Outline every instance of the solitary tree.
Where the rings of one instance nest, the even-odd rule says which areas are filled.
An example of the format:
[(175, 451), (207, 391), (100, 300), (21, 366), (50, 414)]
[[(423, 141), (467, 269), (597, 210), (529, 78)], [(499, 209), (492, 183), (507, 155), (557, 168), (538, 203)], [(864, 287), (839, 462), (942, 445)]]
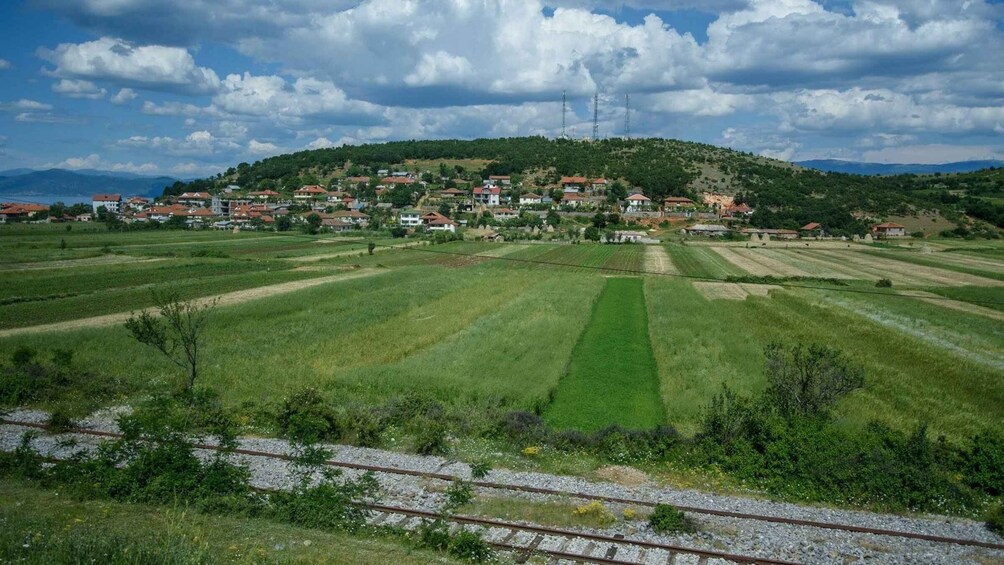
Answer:
[(765, 348), (768, 394), (781, 414), (787, 416), (797, 415), (812, 416), (825, 414), (838, 400), (864, 384), (864, 368), (852, 363), (838, 350), (822, 345), (798, 346), (786, 347), (777, 343), (770, 343)]
[(210, 311), (216, 306), (217, 298), (202, 304), (192, 301), (181, 301), (176, 295), (154, 296), (159, 317), (146, 310), (130, 316), (125, 325), (127, 329), (137, 341), (155, 348), (187, 372), (184, 383), (184, 392), (191, 391), (198, 375), (200, 347), (204, 338), (204, 330), (209, 319)]

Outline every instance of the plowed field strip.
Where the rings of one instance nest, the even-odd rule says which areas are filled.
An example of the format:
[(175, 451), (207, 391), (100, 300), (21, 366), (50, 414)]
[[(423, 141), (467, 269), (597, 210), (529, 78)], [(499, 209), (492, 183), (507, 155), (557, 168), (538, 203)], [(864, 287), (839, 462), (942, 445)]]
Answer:
[(898, 261), (884, 259), (865, 254), (818, 251), (817, 253), (829, 258), (834, 261), (841, 261), (849, 263), (861, 269), (892, 279), (898, 278), (908, 284), (943, 286), (961, 286), (965, 285), (988, 286), (1003, 286), (1004, 282), (991, 279), (948, 270), (905, 263)]
[(776, 274), (769, 268), (761, 264), (746, 257), (740, 255), (734, 250), (730, 248), (718, 247), (713, 247), (713, 251), (731, 264), (754, 276), (767, 276)]
[(654, 245), (648, 245), (645, 251), (645, 271), (653, 273), (678, 275), (680, 272), (673, 263), (671, 258), (663, 247)]
[(760, 264), (774, 272), (772, 274), (778, 276), (811, 276), (811, 274), (789, 263), (770, 256), (762, 251), (757, 249), (735, 249), (734, 252), (743, 257)]

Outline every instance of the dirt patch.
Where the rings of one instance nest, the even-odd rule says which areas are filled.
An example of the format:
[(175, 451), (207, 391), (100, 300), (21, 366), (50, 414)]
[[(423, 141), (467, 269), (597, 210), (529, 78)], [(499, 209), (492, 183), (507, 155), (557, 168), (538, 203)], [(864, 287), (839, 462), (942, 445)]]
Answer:
[(667, 274), (680, 274), (674, 263), (664, 247), (651, 245), (645, 247), (645, 270), (650, 273)]
[(483, 251), (476, 252), (476, 256), (487, 257), (502, 257), (520, 251), (529, 247), (529, 245), (523, 244), (514, 244), (512, 245), (508, 245)]
[[(232, 292), (217, 296), (200, 298), (196, 302), (200, 304), (207, 304), (214, 298), (218, 299), (217, 306), (228, 306), (309, 288), (325, 284), (370, 276), (386, 271), (375, 269), (361, 269), (352, 272), (317, 278), (290, 282)], [(0, 338), (23, 334), (68, 331), (122, 324), (132, 315), (131, 311), (42, 325), (0, 330)]]
[(595, 475), (600, 479), (625, 486), (634, 487), (640, 486), (648, 482), (648, 477), (643, 471), (627, 466), (615, 465), (600, 468), (595, 471)]
[(694, 282), (693, 285), (706, 299), (713, 300), (717, 299), (730, 300), (744, 300), (749, 296), (769, 296), (770, 290), (781, 290), (781, 287), (774, 285), (767, 285), (743, 283), (739, 284), (735, 283), (707, 282)]

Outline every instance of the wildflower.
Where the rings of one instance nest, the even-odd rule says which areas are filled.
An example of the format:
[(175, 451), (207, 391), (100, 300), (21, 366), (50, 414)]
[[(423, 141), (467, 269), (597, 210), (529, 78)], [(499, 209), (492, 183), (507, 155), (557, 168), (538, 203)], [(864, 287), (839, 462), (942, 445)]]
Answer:
[(539, 455), (541, 448), (538, 446), (530, 446), (523, 449), (522, 452), (523, 455), (529, 457), (534, 457)]

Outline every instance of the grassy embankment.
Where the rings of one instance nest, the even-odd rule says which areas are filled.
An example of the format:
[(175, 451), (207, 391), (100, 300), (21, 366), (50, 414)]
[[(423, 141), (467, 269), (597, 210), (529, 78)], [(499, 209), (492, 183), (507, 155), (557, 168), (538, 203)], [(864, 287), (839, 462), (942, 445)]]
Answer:
[(171, 508), (106, 501), (80, 501), (57, 491), (44, 490), (16, 481), (0, 483), (0, 562), (46, 565), (53, 563), (145, 564), (160, 563), (312, 564), (317, 563), (376, 564), (395, 563), (402, 565), (458, 562), (443, 555), (408, 547), (393, 538), (368, 537), (289, 526), (258, 519), (205, 515), (183, 507)]

